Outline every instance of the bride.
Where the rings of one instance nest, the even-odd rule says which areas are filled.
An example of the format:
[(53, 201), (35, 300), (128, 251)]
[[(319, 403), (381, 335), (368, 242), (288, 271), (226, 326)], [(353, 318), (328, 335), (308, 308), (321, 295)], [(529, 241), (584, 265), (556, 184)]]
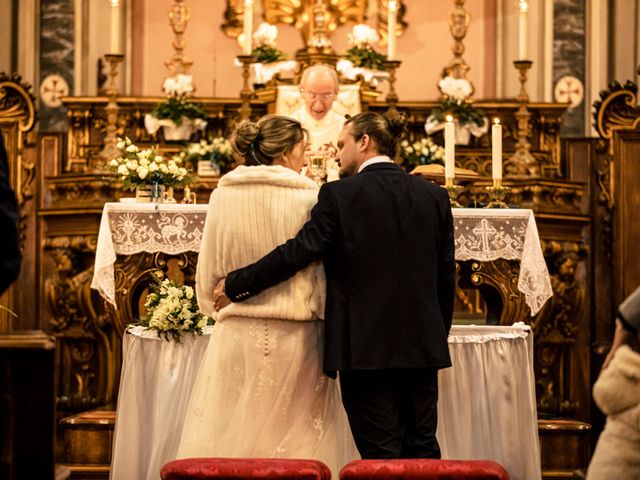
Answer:
[[(337, 383), (322, 374), (322, 347), (325, 280), (322, 264), (316, 262), (290, 279), (244, 302), (230, 304), (218, 312), (215, 326), (192, 393), (177, 457), (272, 457), (317, 459), (327, 464), (336, 478), (341, 467), (358, 456), (341, 401)], [(232, 136), (232, 147), (246, 162), (222, 178), (211, 196), (196, 272), (196, 289), (201, 312), (214, 316), (213, 291), (218, 281), (229, 272), (255, 261), (295, 234), (309, 218), (309, 211), (316, 202), (318, 189), (314, 181), (299, 174), (305, 162), (304, 152), (306, 132), (297, 121), (281, 116), (266, 116), (256, 123), (242, 122)]]

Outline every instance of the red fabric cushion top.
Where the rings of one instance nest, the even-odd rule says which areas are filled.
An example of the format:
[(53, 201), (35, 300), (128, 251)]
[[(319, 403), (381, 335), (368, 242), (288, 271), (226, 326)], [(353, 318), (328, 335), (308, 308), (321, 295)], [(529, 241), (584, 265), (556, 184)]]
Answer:
[(164, 465), (161, 471), (161, 479), (166, 480), (188, 480), (221, 479), (233, 480), (240, 479), (272, 479), (297, 480), (331, 480), (330, 470), (324, 463), (314, 460), (242, 458), (192, 458), (171, 461)]
[(406, 459), (398, 460), (359, 460), (351, 462), (343, 467), (340, 473), (340, 480), (384, 479), (389, 480), (428, 480), (432, 479), (445, 480), (508, 480), (509, 476), (507, 472), (502, 466), (495, 462), (487, 460), (470, 460), (466, 461), (458, 460)]

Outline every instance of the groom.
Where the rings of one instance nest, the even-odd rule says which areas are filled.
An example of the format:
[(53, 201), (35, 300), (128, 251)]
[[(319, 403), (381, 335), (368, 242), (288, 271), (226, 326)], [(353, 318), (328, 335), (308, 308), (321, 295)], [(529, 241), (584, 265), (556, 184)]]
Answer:
[(451, 366), (447, 339), (452, 320), (455, 273), (452, 213), (446, 191), (438, 186), (406, 173), (393, 163), (399, 140), (406, 126), (406, 115), (389, 119), (374, 112), (365, 112), (348, 119), (340, 135), (338, 159), (342, 180), (323, 185), (310, 219), (295, 237), (275, 249), (256, 263), (233, 272), (217, 288), (216, 309), (229, 300), (242, 301), (290, 277), (313, 261), (323, 259), (327, 280), (324, 371), (334, 378), (339, 370), (343, 401), (357, 446), (363, 458), (440, 458), (440, 449), (435, 436), (437, 424), (438, 369)]

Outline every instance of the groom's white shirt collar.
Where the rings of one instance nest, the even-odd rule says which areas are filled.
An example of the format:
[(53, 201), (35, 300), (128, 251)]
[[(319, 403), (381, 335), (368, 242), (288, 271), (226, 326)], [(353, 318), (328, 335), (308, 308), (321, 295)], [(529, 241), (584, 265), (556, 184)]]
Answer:
[(390, 158), (390, 157), (383, 155), (379, 156), (376, 156), (371, 158), (366, 161), (359, 167), (358, 172), (359, 173), (364, 169), (369, 166), (373, 164), (380, 163), (393, 163), (393, 162)]

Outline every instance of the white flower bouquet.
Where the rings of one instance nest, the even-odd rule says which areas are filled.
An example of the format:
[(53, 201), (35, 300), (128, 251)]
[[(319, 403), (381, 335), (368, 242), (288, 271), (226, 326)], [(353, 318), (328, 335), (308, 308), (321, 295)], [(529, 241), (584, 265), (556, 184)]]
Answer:
[(168, 341), (172, 339), (179, 342), (183, 333), (190, 333), (201, 335), (205, 326), (209, 323), (209, 318), (202, 314), (199, 310), (195, 293), (192, 287), (178, 284), (166, 278), (162, 280), (154, 275), (155, 280), (150, 287), (152, 291), (147, 297), (145, 304), (147, 311), (140, 324), (146, 328), (156, 330), (159, 336)]
[(258, 63), (272, 63), (281, 61), (285, 59), (286, 55), (280, 50), (277, 47), (278, 28), (274, 25), (264, 22), (259, 25), (253, 36), (254, 47), (252, 53)]
[(430, 137), (424, 137), (412, 143), (406, 140), (401, 141), (401, 154), (404, 160), (404, 164), (411, 168), (421, 165), (436, 163), (444, 165), (444, 148), (434, 143)]
[(151, 113), (145, 116), (145, 126), (149, 133), (154, 134), (161, 127), (180, 127), (184, 124), (191, 126), (197, 130), (204, 130), (207, 124), (206, 120), (206, 114), (200, 106), (188, 100), (188, 98), (194, 91), (191, 75), (179, 74), (166, 78), (163, 84), (163, 91), (167, 98), (167, 100), (157, 105)]
[(199, 161), (206, 160), (211, 162), (212, 169), (219, 171), (216, 173), (225, 173), (232, 168), (234, 161), (232, 154), (232, 149), (230, 141), (223, 137), (217, 137), (209, 140), (204, 139), (199, 142), (190, 143), (183, 151), (179, 153), (178, 157), (181, 161), (190, 162), (196, 166)]
[(108, 168), (111, 173), (117, 174), (125, 189), (133, 190), (139, 186), (156, 184), (172, 187), (183, 187), (194, 182), (196, 178), (183, 166), (181, 158), (168, 159), (157, 153), (157, 149), (145, 149), (141, 150), (126, 137), (118, 140), (117, 147), (122, 155), (113, 159), (108, 163)]
[(378, 52), (373, 47), (379, 40), (379, 35), (375, 29), (365, 24), (358, 24), (353, 27), (351, 34), (349, 34), (348, 39), (351, 48), (345, 52), (345, 59), (351, 62), (355, 68), (365, 68), (373, 70), (386, 71), (386, 57)]
[(484, 124), (486, 120), (482, 112), (473, 106), (470, 100), (473, 89), (469, 81), (465, 79), (447, 76), (439, 81), (438, 85), (443, 95), (440, 105), (433, 110), (428, 120), (435, 122), (444, 122), (447, 115), (452, 115), (455, 119), (456, 123), (461, 126), (470, 125), (480, 127)]

